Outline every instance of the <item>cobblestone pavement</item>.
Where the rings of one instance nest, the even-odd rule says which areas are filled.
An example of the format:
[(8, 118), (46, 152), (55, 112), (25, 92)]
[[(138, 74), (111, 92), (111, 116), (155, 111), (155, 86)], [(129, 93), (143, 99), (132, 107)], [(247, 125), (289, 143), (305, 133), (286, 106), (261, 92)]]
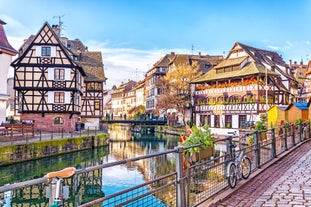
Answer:
[(251, 177), (243, 185), (241, 181), (241, 186), (232, 190), (229, 189), (226, 195), (221, 196), (212, 204), (210, 206), (228, 207), (235, 206), (240, 207), (244, 206), (261, 207), (268, 207), (272, 206), (285, 207), (294, 206), (292, 207), (311, 206), (311, 142), (308, 141), (293, 150), (268, 167), (260, 173), (258, 173), (255, 177)]

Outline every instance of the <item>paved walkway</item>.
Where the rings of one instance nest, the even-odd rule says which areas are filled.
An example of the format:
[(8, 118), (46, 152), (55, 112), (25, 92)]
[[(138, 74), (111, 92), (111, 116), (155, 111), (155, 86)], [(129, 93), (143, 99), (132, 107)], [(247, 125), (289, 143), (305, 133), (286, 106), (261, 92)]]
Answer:
[(210, 206), (231, 207), (235, 206), (240, 207), (244, 206), (259, 207), (270, 207), (274, 206), (283, 207), (287, 207), (291, 206), (294, 207), (311, 206), (311, 141), (309, 141), (289, 151), (284, 155), (268, 165), (259, 170), (256, 170), (249, 179), (238, 182), (238, 186), (234, 189), (230, 189), (214, 198), (212, 204), (200, 205), (203, 206)]

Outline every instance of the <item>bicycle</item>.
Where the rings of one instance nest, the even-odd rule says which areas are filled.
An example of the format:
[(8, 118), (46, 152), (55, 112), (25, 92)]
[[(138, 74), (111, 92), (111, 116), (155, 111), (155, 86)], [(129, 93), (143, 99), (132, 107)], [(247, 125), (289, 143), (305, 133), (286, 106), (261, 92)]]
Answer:
[(232, 161), (230, 161), (227, 167), (227, 172), (228, 186), (229, 184), (230, 188), (234, 188), (236, 186), (238, 178), (241, 179), (246, 179), (250, 176), (251, 170), (251, 162), (250, 158), (245, 155), (244, 154), (243, 150), (241, 150), (238, 156), (236, 156), (236, 152), (235, 147), (236, 149), (236, 144), (234, 143), (230, 146), (234, 149), (233, 150), (234, 157)]
[[(65, 199), (63, 195), (63, 188), (62, 183), (64, 178), (68, 178), (75, 174), (76, 172), (76, 168), (72, 167), (70, 167), (63, 169), (63, 170), (51, 172), (46, 174), (45, 177), (50, 183), (52, 185), (50, 193), (49, 198), (50, 207), (58, 207), (63, 206), (63, 202)], [(54, 188), (53, 190), (53, 185), (55, 185)], [(53, 198), (53, 203), (52, 201)]]

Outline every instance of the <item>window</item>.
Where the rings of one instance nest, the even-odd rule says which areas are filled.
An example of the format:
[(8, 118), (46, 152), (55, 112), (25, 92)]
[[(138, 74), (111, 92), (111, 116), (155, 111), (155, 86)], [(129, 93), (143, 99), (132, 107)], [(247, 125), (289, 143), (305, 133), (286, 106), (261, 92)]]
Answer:
[(87, 90), (101, 90), (102, 85), (100, 84), (102, 83), (96, 82), (89, 82), (91, 83), (87, 83), (86, 86)]
[(246, 117), (247, 119), (246, 115), (239, 115), (239, 128), (246, 128)]
[(206, 125), (211, 126), (211, 115), (200, 115), (200, 122), (202, 125)]
[(94, 106), (95, 111), (96, 110), (100, 110), (100, 102), (99, 101), (95, 101)]
[(63, 92), (55, 92), (54, 95), (54, 103), (64, 103), (64, 99), (65, 93)]
[(64, 123), (64, 121), (62, 117), (56, 117), (54, 120), (54, 124), (57, 125), (63, 125)]
[(214, 126), (215, 128), (219, 128), (220, 126), (220, 116), (218, 115), (214, 115)]
[(225, 124), (226, 128), (232, 128), (232, 115), (225, 115)]
[(51, 47), (41, 47), (41, 56), (51, 56)]
[(56, 68), (54, 71), (54, 80), (64, 80), (65, 78), (64, 79), (65, 74), (65, 70), (64, 69)]

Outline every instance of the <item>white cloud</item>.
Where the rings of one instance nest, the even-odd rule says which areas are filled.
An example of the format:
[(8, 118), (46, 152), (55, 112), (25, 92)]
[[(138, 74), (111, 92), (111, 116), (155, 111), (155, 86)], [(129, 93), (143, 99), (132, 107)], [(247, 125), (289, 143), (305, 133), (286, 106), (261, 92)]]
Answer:
[(275, 51), (280, 50), (280, 47), (278, 46), (272, 45), (268, 45), (267, 47)]
[(106, 88), (109, 89), (114, 85), (119, 86), (122, 82), (126, 82), (130, 79), (136, 81), (143, 80), (146, 72), (164, 55), (173, 51), (176, 53), (187, 53), (187, 51), (183, 49), (179, 49), (169, 50), (165, 49), (153, 50), (141, 50), (130, 48), (111, 48), (107, 46), (110, 45), (106, 42), (100, 42), (90, 41), (86, 44), (90, 51), (102, 51), (105, 73), (106, 77), (108, 78)]

